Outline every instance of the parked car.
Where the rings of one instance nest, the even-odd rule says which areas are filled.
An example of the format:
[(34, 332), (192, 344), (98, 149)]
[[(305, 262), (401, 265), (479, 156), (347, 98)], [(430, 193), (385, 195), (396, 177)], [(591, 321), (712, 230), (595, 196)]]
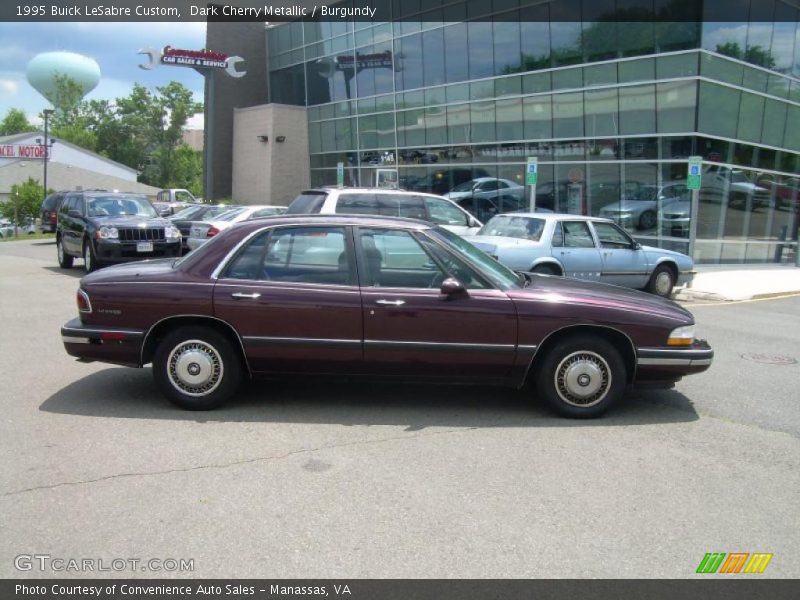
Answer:
[(282, 206), (271, 205), (266, 207), (265, 207), (248, 217), (248, 220), (277, 216), (284, 214), (287, 212), (288, 207)]
[(42, 233), (53, 233), (56, 231), (57, 219), (57, 214), (64, 197), (67, 192), (61, 191), (48, 195), (43, 201), (40, 212), (40, 228)]
[[(538, 395), (567, 417), (596, 417), (620, 399), (627, 385), (642, 383), (669, 385), (686, 375), (707, 370), (714, 355), (708, 343), (695, 339), (694, 319), (688, 311), (669, 300), (626, 289), (570, 279), (516, 274), (448, 230), (415, 220), (369, 216), (320, 216), (298, 215), (243, 222), (222, 232), (202, 248), (177, 261), (162, 260), (115, 267), (82, 278), (77, 294), (78, 316), (60, 329), (66, 352), (84, 361), (97, 361), (140, 367), (152, 363), (155, 380), (162, 392), (177, 405), (194, 411), (216, 408), (234, 396), (242, 379), (284, 375), (302, 378), (322, 374), (350, 377), (502, 384), (522, 388), (527, 381), (533, 383)], [(402, 267), (394, 261), (402, 249)], [(162, 291), (180, 287), (179, 295)]]
[(585, 279), (645, 290), (664, 297), (670, 297), (674, 286), (688, 283), (694, 274), (692, 258), (678, 252), (641, 245), (626, 232), (609, 219), (562, 214), (516, 213), (494, 216), (476, 235), (467, 239), (509, 268), (515, 270)]
[(484, 198), (497, 199), (503, 197), (509, 200), (515, 199), (518, 201), (524, 200), (525, 194), (525, 187), (512, 180), (490, 177), (479, 177), (463, 183), (459, 184), (442, 196), (457, 202), (466, 198)]
[(376, 188), (318, 188), (303, 192), (290, 203), (286, 214), (363, 214), (406, 217), (419, 219), (442, 226), (459, 235), (472, 235), (482, 226), (481, 222), (450, 200), (439, 196), (417, 192)]
[(83, 258), (85, 270), (90, 272), (106, 264), (134, 261), (150, 258), (180, 256), (181, 246), (181, 233), (173, 224), (158, 215), (145, 195), (127, 193), (94, 191), (68, 192), (59, 210), (56, 237), (58, 261), (61, 268), (72, 268), (74, 258)]
[(190, 206), (166, 218), (181, 232), (182, 240), (182, 248), (183, 252), (188, 251), (188, 241), (191, 226), (194, 221), (209, 220), (235, 208), (240, 208), (236, 205), (216, 204), (200, 204)]
[(690, 234), (691, 210), (691, 197), (684, 200), (673, 202), (663, 208), (662, 212), (661, 229), (662, 235), (676, 237), (688, 238)]
[(24, 224), (16, 225), (11, 221), (7, 219), (2, 219), (0, 222), (0, 239), (14, 237), (16, 232), (17, 236), (31, 235), (35, 234), (37, 230), (34, 222), (29, 222)]
[(666, 211), (671, 202), (680, 201), (686, 201), (691, 199), (691, 192), (686, 186), (685, 182), (675, 182), (661, 186), (651, 185), (640, 185), (634, 193), (622, 198), (620, 201), (605, 205), (598, 211), (601, 217), (611, 219), (627, 229), (651, 230), (656, 227), (659, 205)]
[(194, 197), (192, 193), (185, 189), (162, 189), (157, 194), (153, 205), (161, 216), (171, 216), (189, 206), (198, 204), (200, 200)]
[(255, 218), (273, 216), (276, 208), (284, 208), (265, 205), (255, 205), (251, 206), (242, 206), (222, 213), (209, 220), (203, 221), (196, 221), (191, 224), (189, 237), (187, 241), (188, 250), (195, 250), (222, 231), (234, 224), (251, 218)]

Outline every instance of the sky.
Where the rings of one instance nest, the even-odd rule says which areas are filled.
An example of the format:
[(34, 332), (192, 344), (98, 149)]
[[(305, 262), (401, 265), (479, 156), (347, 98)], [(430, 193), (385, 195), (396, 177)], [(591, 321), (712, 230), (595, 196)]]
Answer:
[[(11, 107), (23, 109), (32, 123), (40, 124), (39, 113), (50, 105), (27, 81), (25, 72), (28, 62), (39, 53), (53, 51), (68, 51), (89, 56), (99, 64), (101, 73), (100, 84), (85, 98), (112, 100), (130, 93), (135, 81), (151, 89), (166, 84), (173, 80), (180, 82), (193, 92), (196, 101), (203, 102), (203, 77), (190, 68), (166, 66), (162, 65), (150, 71), (139, 68), (139, 64), (146, 61), (146, 57), (136, 54), (143, 47), (161, 48), (166, 45), (187, 49), (202, 49), (205, 45), (205, 23), (18, 23), (0, 22), (0, 120)], [(203, 129), (202, 115), (197, 115), (188, 122), (187, 128)]]

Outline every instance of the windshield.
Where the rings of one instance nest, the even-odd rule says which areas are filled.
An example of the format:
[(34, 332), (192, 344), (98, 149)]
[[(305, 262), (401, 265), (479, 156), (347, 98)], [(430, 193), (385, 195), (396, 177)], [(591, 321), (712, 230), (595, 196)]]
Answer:
[(509, 237), (533, 241), (539, 241), (543, 232), (545, 223), (543, 219), (520, 216), (499, 215), (492, 218), (479, 230), (477, 235), (496, 236), (500, 236)]
[(191, 220), (195, 216), (201, 214), (206, 208), (202, 206), (191, 206), (193, 207), (188, 207), (169, 217), (170, 220)]
[(432, 236), (444, 241), (451, 250), (455, 251), (475, 267), (497, 287), (504, 290), (506, 289), (520, 287), (520, 277), (484, 252), (457, 235), (445, 229), (438, 227), (428, 231)]
[(731, 173), (730, 180), (733, 182), (742, 182), (749, 183), (749, 180), (743, 171), (734, 171)]
[(87, 213), (89, 217), (105, 217), (132, 216), (152, 218), (158, 217), (158, 215), (153, 207), (146, 197), (142, 196), (131, 196), (116, 195), (107, 197), (101, 196), (96, 196), (88, 199), (87, 208)]
[(233, 220), (247, 209), (244, 208), (237, 208), (223, 212), (215, 217), (215, 221), (221, 221), (228, 222)]
[(456, 192), (471, 191), (474, 184), (478, 183), (474, 181), (468, 181), (458, 185), (451, 189), (451, 192)]
[(626, 198), (632, 200), (656, 200), (658, 195), (658, 187), (654, 186), (640, 186), (635, 192), (628, 194)]

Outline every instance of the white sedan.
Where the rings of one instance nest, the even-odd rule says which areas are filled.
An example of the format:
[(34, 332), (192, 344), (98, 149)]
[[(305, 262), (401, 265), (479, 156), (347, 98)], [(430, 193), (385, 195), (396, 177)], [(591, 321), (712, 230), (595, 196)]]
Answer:
[(273, 216), (286, 212), (286, 207), (263, 205), (253, 205), (236, 208), (218, 215), (212, 221), (198, 221), (191, 224), (187, 245), (189, 250), (194, 250), (225, 229), (230, 227), (236, 223), (250, 219)]

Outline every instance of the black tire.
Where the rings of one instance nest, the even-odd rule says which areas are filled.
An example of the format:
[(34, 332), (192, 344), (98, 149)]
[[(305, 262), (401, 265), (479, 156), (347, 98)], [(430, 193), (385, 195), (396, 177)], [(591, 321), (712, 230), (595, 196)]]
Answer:
[[(153, 359), (153, 375), (158, 386), (171, 402), (186, 410), (211, 410), (219, 407), (235, 394), (243, 378), (243, 369), (239, 355), (227, 337), (210, 328), (201, 326), (189, 326), (177, 329), (166, 335), (159, 343)], [(204, 369), (207, 373), (206, 379), (202, 379)]]
[(98, 262), (92, 244), (87, 238), (83, 244), (82, 256), (84, 261), (84, 267), (87, 273), (90, 273), (100, 268), (101, 266)]
[(643, 212), (639, 219), (638, 228), (641, 230), (647, 230), (651, 229), (655, 227), (657, 222), (657, 214), (653, 211), (648, 210)]
[(555, 267), (550, 265), (545, 264), (541, 265), (537, 265), (530, 270), (534, 273), (544, 275), (559, 275)]
[(588, 335), (576, 335), (564, 339), (548, 351), (535, 371), (537, 393), (560, 415), (572, 418), (595, 418), (600, 416), (623, 397), (627, 381), (627, 371), (620, 353), (604, 338)]
[(676, 278), (674, 270), (670, 267), (662, 264), (657, 267), (652, 274), (650, 279), (647, 284), (646, 291), (665, 298), (670, 298), (675, 284)]
[(63, 247), (62, 239), (59, 235), (56, 240), (56, 244), (58, 261), (60, 267), (64, 269), (68, 269), (72, 268), (74, 259), (71, 255), (67, 254)]

